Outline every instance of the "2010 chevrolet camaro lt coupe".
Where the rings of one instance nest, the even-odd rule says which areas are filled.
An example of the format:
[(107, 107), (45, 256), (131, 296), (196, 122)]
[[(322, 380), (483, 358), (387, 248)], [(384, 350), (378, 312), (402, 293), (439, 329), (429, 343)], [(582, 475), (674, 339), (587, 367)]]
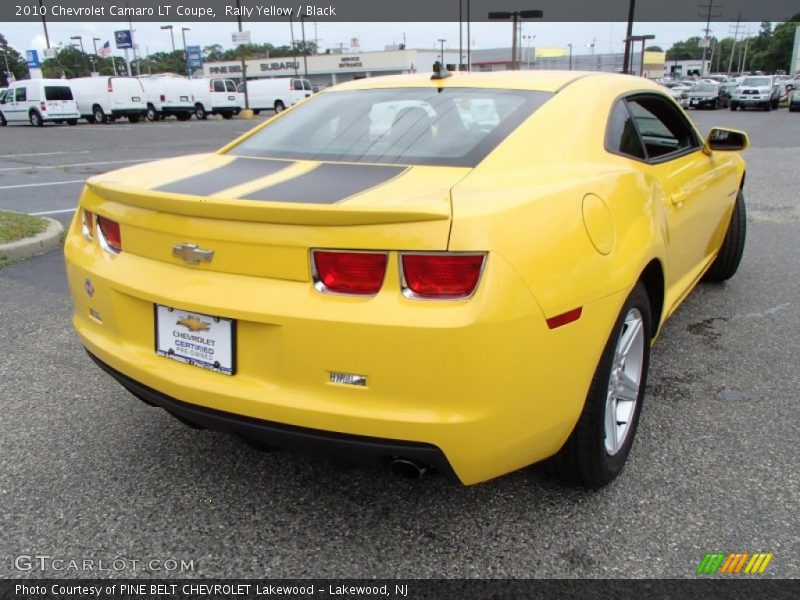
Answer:
[(715, 128), (704, 141), (676, 103), (659, 86), (644, 79), (613, 74), (566, 72), (455, 74), (376, 77), (332, 87), (279, 114), (217, 152), (158, 161), (95, 176), (86, 183), (64, 248), (77, 332), (91, 357), (133, 394), (195, 426), (233, 432), (256, 444), (384, 465), (413, 474), (432, 468), (471, 485), (543, 460), (569, 483), (596, 488), (618, 476), (629, 454), (642, 405), (651, 345), (664, 322), (699, 281), (723, 281), (736, 273), (745, 237), (744, 162), (738, 153), (749, 144), (744, 132)]

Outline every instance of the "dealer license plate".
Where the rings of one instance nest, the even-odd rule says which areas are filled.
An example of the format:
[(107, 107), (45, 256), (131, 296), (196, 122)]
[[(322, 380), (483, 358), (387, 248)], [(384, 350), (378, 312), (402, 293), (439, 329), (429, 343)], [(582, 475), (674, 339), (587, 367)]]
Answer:
[(235, 320), (217, 317), (156, 304), (155, 309), (156, 354), (181, 362), (228, 375), (233, 375), (235, 371), (234, 335), (235, 329)]

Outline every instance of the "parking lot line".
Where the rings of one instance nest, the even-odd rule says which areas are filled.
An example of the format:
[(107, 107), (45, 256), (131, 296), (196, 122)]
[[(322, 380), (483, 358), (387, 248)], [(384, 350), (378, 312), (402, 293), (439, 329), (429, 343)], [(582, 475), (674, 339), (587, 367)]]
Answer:
[(29, 213), (30, 215), (39, 216), (58, 214), (73, 212), (77, 209), (73, 207), (74, 208), (56, 210), (44, 211)]
[(30, 165), (23, 167), (16, 167), (0, 168), (0, 171), (15, 171), (37, 169), (35, 170), (53, 169), (57, 169), (88, 166), (104, 165), (130, 163), (147, 162), (154, 160), (153, 158), (147, 158), (145, 159), (119, 160), (111, 161), (104, 161), (84, 163), (65, 164), (55, 165)]
[(81, 151), (68, 151), (46, 152), (15, 154), (0, 155), (0, 158), (12, 158), (23, 157), (46, 156), (54, 155), (71, 154), (87, 154), (91, 152), (90, 150), (85, 150)]
[(41, 183), (25, 184), (21, 184), (6, 186), (0, 186), (0, 190), (12, 189), (25, 188), (37, 187), (52, 186), (69, 184), (82, 183), (86, 182), (85, 178), (80, 180), (75, 180), (55, 182)]

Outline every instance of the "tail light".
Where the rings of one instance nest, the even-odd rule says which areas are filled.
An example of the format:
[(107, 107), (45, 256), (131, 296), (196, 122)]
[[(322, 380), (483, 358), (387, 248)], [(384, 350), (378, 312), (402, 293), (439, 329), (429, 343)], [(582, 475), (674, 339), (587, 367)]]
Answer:
[(82, 232), (84, 236), (90, 241), (94, 238), (94, 214), (84, 209), (82, 212)]
[(444, 300), (469, 298), (475, 291), (481, 276), (486, 257), (485, 253), (427, 253), (423, 254), (405, 253), (401, 255), (401, 274), (403, 293), (406, 297), (416, 299), (440, 299)]
[(209, 82), (209, 92), (213, 92), (214, 91), (213, 82)]
[(363, 295), (376, 295), (381, 287), (385, 276), (389, 253), (383, 252), (325, 251), (321, 250), (312, 250), (312, 268), (315, 286), (320, 291), (340, 294)]
[(113, 82), (111, 78), (109, 78), (108, 83), (108, 92), (113, 92)]
[(96, 218), (97, 222), (98, 240), (101, 246), (106, 250), (116, 254), (120, 253), (122, 249), (121, 244), (121, 233), (119, 223), (97, 214)]
[(163, 94), (160, 95), (160, 100), (161, 102), (165, 102), (166, 100), (166, 96)]
[(40, 101), (40, 108), (42, 112), (45, 112), (47, 109), (46, 103), (42, 101), (41, 103)]

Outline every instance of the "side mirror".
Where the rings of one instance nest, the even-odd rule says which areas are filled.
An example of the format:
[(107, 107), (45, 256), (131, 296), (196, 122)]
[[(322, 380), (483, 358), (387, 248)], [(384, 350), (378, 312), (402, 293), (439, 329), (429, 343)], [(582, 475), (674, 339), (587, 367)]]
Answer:
[(745, 132), (731, 129), (719, 128), (713, 128), (708, 135), (705, 145), (705, 150), (708, 155), (713, 151), (742, 151), (749, 147), (749, 138)]
[(795, 85), (793, 84), (788, 84), (787, 83), (786, 88), (788, 91), (792, 91), (796, 89)]

